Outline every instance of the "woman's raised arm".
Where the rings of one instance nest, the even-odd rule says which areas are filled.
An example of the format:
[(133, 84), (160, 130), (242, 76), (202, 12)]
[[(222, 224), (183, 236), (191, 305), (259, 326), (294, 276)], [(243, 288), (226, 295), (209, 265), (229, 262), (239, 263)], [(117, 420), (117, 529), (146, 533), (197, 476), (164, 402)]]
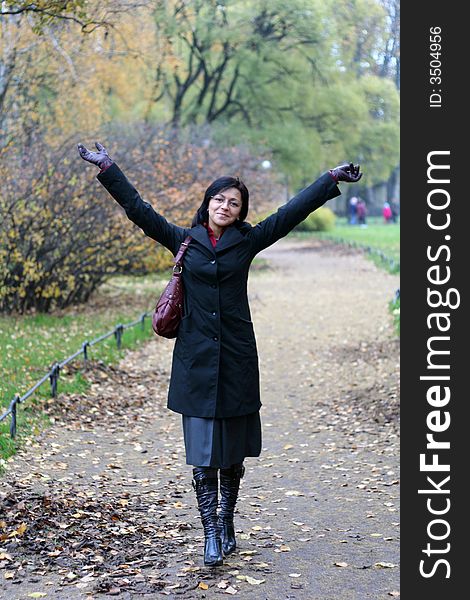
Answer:
[(354, 166), (352, 162), (338, 166), (326, 172), (312, 184), (300, 192), (288, 202), (282, 206), (274, 213), (253, 227), (247, 235), (252, 240), (253, 256), (286, 235), (312, 212), (321, 206), (328, 200), (341, 194), (336, 184), (340, 181), (354, 183), (360, 180), (362, 176), (359, 165)]
[(165, 246), (176, 256), (181, 243), (188, 234), (189, 230), (170, 223), (164, 217), (154, 210), (151, 205), (143, 200), (138, 192), (111, 158), (103, 145), (96, 141), (97, 152), (91, 151), (81, 144), (78, 144), (78, 152), (84, 160), (99, 167), (100, 171), (97, 177), (100, 182), (117, 202), (124, 208), (129, 219), (141, 228), (145, 234)]

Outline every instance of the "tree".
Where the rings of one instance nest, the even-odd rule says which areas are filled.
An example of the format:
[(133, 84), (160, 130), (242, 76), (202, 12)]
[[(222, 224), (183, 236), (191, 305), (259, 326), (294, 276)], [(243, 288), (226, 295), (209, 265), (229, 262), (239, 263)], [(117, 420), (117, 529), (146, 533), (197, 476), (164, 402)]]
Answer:
[(318, 70), (320, 51), (316, 48), (324, 42), (318, 17), (320, 4), (314, 1), (295, 0), (288, 5), (280, 0), (257, 2), (199, 0), (189, 3), (179, 0), (156, 3), (155, 22), (159, 45), (159, 58), (156, 70), (156, 80), (163, 91), (162, 97), (169, 101), (171, 108), (171, 122), (175, 127), (191, 123), (238, 119), (251, 126), (262, 119), (281, 117), (283, 113), (294, 108), (280, 96), (273, 103), (274, 93), (269, 88), (286, 92), (286, 87), (292, 80), (302, 78), (305, 73), (302, 62), (295, 63), (295, 59), (309, 63)]

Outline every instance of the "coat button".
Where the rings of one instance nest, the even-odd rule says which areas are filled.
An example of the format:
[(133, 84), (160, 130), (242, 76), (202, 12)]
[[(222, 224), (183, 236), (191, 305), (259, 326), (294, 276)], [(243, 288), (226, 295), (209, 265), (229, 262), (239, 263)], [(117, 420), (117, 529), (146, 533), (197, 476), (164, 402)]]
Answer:
[(217, 289), (217, 285), (215, 284), (211, 284), (211, 288), (215, 289), (216, 287)]
[(216, 314), (216, 311), (214, 311), (210, 314), (212, 314), (212, 316), (216, 316), (217, 312)]
[(215, 260), (211, 260), (210, 262), (211, 264), (215, 264), (216, 261)]
[(218, 337), (216, 335), (215, 337), (214, 335), (213, 340), (217, 342), (218, 341)]

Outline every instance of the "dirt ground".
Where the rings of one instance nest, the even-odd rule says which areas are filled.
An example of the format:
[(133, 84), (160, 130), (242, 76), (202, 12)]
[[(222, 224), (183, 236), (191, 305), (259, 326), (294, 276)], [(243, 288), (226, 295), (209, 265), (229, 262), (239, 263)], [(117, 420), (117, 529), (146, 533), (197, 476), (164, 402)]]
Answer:
[(94, 382), (86, 397), (59, 397), (48, 405), (55, 422), (9, 462), (0, 484), (0, 596), (6, 600), (100, 598), (218, 598), (226, 594), (249, 600), (383, 600), (399, 595), (399, 345), (387, 306), (399, 285), (398, 277), (380, 270), (358, 252), (312, 241), (282, 240), (261, 254), (269, 266), (252, 270), (249, 293), (260, 358), (262, 399), (263, 449), (260, 458), (247, 458), (235, 520), (239, 548), (218, 569), (205, 568), (202, 560), (203, 536), (191, 483), (191, 468), (185, 462), (180, 416), (166, 410), (166, 394), (173, 341), (154, 338), (137, 351), (129, 352), (117, 368), (96, 364), (86, 375)]

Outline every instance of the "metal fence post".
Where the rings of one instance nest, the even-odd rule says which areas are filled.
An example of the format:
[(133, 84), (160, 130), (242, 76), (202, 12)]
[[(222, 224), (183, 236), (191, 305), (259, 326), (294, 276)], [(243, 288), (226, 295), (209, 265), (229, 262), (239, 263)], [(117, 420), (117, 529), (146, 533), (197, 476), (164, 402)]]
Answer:
[(116, 326), (114, 334), (116, 339), (117, 345), (117, 347), (120, 351), (121, 347), (121, 342), (122, 338), (123, 330), (124, 329), (122, 324), (120, 324)]
[(11, 413), (10, 434), (11, 438), (15, 438), (16, 437), (17, 427), (17, 404), (19, 397), (19, 395), (15, 395), (11, 408)]
[(87, 365), (88, 355), (88, 349), (89, 343), (88, 341), (84, 341), (82, 345), (83, 355), (84, 366), (86, 369)]
[(56, 397), (57, 395), (57, 382), (59, 377), (60, 369), (60, 365), (57, 363), (55, 363), (52, 368), (50, 373), (51, 391), (52, 397)]

